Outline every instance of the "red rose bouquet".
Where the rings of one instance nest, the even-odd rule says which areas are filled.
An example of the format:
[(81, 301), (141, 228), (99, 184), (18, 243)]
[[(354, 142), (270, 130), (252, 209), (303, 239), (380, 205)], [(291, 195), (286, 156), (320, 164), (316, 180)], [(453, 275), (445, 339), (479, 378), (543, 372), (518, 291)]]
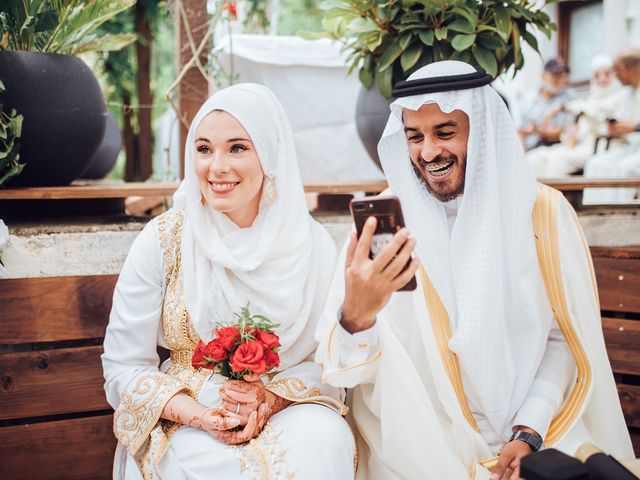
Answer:
[(278, 326), (262, 315), (252, 315), (247, 305), (241, 309), (241, 313), (235, 313), (237, 322), (233, 325), (221, 325), (214, 332), (214, 338), (206, 344), (201, 339), (192, 356), (192, 367), (197, 368), (206, 368), (211, 369), (228, 378), (241, 380), (246, 375), (254, 374), (259, 375), (278, 367), (280, 361), (278, 353), (280, 347), (279, 336), (273, 332)]

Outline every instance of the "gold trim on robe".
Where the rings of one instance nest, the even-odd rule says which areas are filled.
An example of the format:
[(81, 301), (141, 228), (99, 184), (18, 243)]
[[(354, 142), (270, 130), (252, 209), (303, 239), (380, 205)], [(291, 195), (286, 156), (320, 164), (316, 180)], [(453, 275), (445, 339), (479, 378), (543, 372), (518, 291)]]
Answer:
[[(586, 353), (580, 342), (570, 317), (564, 292), (559, 250), (558, 231), (558, 210), (561, 202), (567, 202), (559, 192), (547, 186), (540, 184), (533, 212), (533, 221), (537, 253), (545, 287), (556, 321), (565, 338), (577, 366), (577, 376), (575, 384), (559, 412), (552, 421), (545, 440), (547, 447), (556, 444), (566, 433), (581, 412), (592, 382), (592, 372)], [(464, 393), (458, 359), (448, 346), (452, 333), (447, 313), (427, 274), (421, 266), (419, 272), (426, 302), (434, 333), (445, 369), (450, 379), (464, 416), (474, 430), (480, 431), (469, 407)], [(598, 298), (594, 272), (591, 259), (589, 258), (595, 298)], [(576, 222), (578, 222), (575, 212), (568, 206)], [(586, 243), (581, 228), (579, 228), (584, 246)], [(489, 459), (479, 463), (491, 464), (493, 459)]]

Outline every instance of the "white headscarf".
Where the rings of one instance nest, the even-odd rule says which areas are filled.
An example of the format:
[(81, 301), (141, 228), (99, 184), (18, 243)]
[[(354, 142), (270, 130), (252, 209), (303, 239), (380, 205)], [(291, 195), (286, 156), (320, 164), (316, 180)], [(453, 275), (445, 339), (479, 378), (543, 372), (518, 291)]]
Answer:
[[(544, 352), (553, 317), (545, 292), (536, 254), (532, 221), (532, 212), (537, 190), (536, 180), (526, 161), (511, 118), (504, 103), (490, 85), (473, 89), (417, 95), (398, 99), (391, 104), (391, 114), (378, 147), (382, 165), (392, 191), (400, 198), (409, 230), (417, 240), (416, 252), (447, 309), (454, 334), (448, 346), (458, 355), (465, 387), (473, 410), (480, 409), (498, 435), (504, 434), (528, 391)], [(453, 231), (449, 233), (444, 205), (428, 193), (412, 169), (402, 122), (402, 112), (405, 108), (416, 110), (425, 103), (436, 103), (444, 113), (459, 109), (468, 115), (470, 131), (467, 148), (466, 181)], [(455, 61), (431, 63), (415, 72), (410, 79), (466, 74), (476, 71), (469, 64)]]
[[(182, 242), (182, 257), (185, 301), (194, 326), (204, 342), (210, 340), (217, 322), (234, 322), (234, 313), (249, 302), (252, 313), (265, 315), (280, 326), (277, 330), (282, 346), (280, 352), (281, 370), (303, 361), (315, 348), (314, 331), (323, 307), (334, 265), (335, 247), (326, 230), (311, 218), (308, 211), (298, 167), (291, 128), (280, 103), (268, 88), (255, 84), (239, 84), (214, 93), (202, 106), (193, 121), (186, 140), (185, 179), (175, 198), (175, 207), (187, 207), (187, 217)], [(201, 203), (201, 192), (195, 172), (195, 133), (203, 118), (214, 110), (221, 110), (230, 114), (242, 124), (252, 140), (264, 172), (273, 174), (277, 195), (275, 203), (269, 205), (261, 201), (259, 212), (251, 227), (241, 229), (225, 215)]]

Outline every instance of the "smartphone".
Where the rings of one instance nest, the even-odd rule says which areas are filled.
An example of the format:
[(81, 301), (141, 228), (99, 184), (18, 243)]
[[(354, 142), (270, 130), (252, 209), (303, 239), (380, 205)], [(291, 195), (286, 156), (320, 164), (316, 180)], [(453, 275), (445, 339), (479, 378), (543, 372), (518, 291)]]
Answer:
[[(373, 259), (391, 240), (395, 234), (405, 226), (400, 201), (397, 196), (383, 196), (366, 199), (352, 200), (350, 203), (350, 209), (356, 228), (358, 238), (360, 238), (364, 225), (367, 219), (372, 216), (377, 219), (376, 228), (372, 240), (371, 250), (369, 256)], [(398, 291), (414, 291), (417, 287), (415, 276)], [(405, 266), (403, 271), (408, 268), (411, 261), (410, 259)]]

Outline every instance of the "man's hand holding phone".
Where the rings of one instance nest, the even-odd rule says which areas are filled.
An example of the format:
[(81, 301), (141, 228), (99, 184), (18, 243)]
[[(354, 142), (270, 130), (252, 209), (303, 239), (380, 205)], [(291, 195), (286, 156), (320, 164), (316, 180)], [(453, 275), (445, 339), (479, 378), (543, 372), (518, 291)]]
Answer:
[[(401, 288), (411, 280), (417, 270), (419, 263), (416, 258), (410, 259), (416, 244), (415, 239), (409, 236), (408, 230), (404, 228), (395, 234), (390, 242), (372, 259), (369, 254), (376, 226), (376, 221), (375, 217), (368, 217), (358, 240), (356, 233), (352, 231), (345, 264), (345, 298), (342, 307), (341, 324), (348, 332), (353, 333), (370, 328), (375, 322), (377, 313), (386, 305), (393, 293)], [(403, 271), (408, 261), (410, 265)]]

